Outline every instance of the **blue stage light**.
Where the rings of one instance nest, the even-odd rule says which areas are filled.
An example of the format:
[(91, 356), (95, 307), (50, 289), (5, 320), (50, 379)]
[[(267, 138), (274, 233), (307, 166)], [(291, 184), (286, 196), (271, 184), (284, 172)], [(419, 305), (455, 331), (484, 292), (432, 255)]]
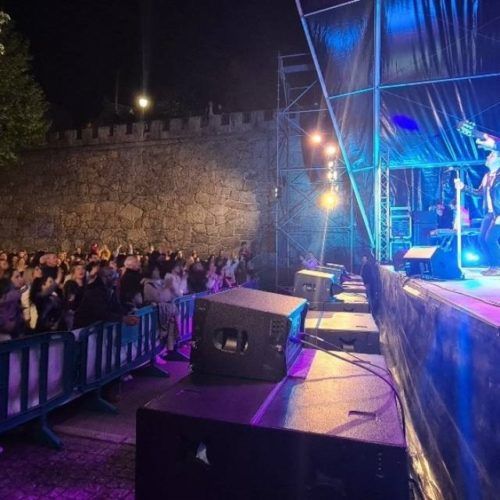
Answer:
[(410, 117), (403, 115), (396, 115), (392, 117), (392, 119), (393, 123), (400, 128), (405, 129), (411, 131), (418, 131), (419, 129), (418, 123), (413, 119)]
[(476, 253), (468, 251), (464, 253), (464, 261), (470, 263), (477, 263), (479, 262), (481, 257)]

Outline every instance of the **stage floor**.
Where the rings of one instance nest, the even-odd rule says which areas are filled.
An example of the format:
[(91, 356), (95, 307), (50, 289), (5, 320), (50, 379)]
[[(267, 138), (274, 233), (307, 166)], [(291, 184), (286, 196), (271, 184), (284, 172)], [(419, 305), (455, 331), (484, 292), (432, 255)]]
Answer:
[[(411, 278), (405, 285), (408, 291), (412, 290), (417, 294), (426, 294), (437, 300), (443, 301), (454, 307), (463, 311), (474, 317), (495, 327), (500, 328), (500, 276), (485, 277), (479, 273), (484, 269), (478, 268), (464, 268), (465, 280), (453, 280), (433, 281)], [(391, 270), (393, 266), (384, 266)]]

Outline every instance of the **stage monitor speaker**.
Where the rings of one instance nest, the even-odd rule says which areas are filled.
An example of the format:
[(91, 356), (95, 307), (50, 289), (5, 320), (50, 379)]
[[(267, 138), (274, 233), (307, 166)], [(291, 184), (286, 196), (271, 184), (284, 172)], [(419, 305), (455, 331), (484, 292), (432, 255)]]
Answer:
[(460, 279), (463, 277), (456, 260), (456, 256), (450, 252), (446, 252), (438, 246), (414, 246), (408, 250), (404, 256), (405, 269), (407, 276), (418, 276), (424, 279)]
[(370, 308), (367, 296), (365, 293), (351, 293), (345, 292), (337, 295), (328, 301), (324, 302), (309, 302), (309, 310), (345, 312), (355, 312), (366, 313), (370, 312)]
[(194, 343), (191, 353), (191, 360), (193, 371), (238, 377), (275, 381), (280, 380), (287, 375), (288, 369), (300, 350), (300, 343), (293, 342), (304, 329), (305, 317), (307, 313), (307, 302), (303, 299), (256, 290), (236, 288), (224, 292), (197, 299), (195, 305), (194, 320)]
[[(373, 354), (380, 354), (380, 349), (379, 330), (372, 315), (368, 313), (342, 312), (332, 312), (321, 310), (323, 311), (309, 311), (306, 318), (306, 333), (319, 337), (318, 339), (312, 337), (309, 341), (318, 347), (329, 350), (338, 350), (350, 352)], [(329, 343), (328, 345), (319, 338)]]
[(306, 299), (310, 302), (322, 302), (331, 299), (332, 295), (332, 291), (336, 291), (341, 292), (342, 290), (339, 285), (340, 281), (340, 275), (338, 276), (333, 272), (320, 271), (316, 270), (299, 270), (295, 275), (293, 295), (297, 297), (301, 297)]
[[(230, 500), (313, 500), (336, 499), (404, 500), (409, 498), (406, 447), (395, 399), (382, 379), (360, 368), (319, 351), (303, 349), (294, 366), (294, 373), (281, 383), (241, 381), (226, 377), (189, 375), (137, 411), (136, 482), (136, 500), (163, 499)], [(390, 380), (382, 356), (359, 354), (360, 364), (364, 363), (386, 380)], [(338, 356), (351, 359), (347, 353), (337, 352)]]

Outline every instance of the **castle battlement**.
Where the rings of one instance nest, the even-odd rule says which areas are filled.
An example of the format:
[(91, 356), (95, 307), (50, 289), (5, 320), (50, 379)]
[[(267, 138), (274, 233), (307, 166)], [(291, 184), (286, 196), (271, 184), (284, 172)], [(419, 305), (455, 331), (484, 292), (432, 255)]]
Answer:
[(258, 110), (257, 111), (216, 114), (207, 117), (193, 116), (186, 118), (176, 118), (168, 120), (147, 120), (123, 124), (67, 130), (58, 132), (48, 133), (46, 146), (57, 147), (108, 144), (130, 143), (144, 141), (151, 141), (187, 137), (247, 132), (255, 129), (270, 130), (275, 129), (275, 111)]

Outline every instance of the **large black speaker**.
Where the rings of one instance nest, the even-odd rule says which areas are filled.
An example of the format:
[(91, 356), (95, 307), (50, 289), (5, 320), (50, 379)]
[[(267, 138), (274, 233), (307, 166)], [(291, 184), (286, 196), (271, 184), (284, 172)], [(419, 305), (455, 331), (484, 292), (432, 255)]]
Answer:
[(456, 259), (456, 255), (451, 252), (446, 252), (438, 246), (414, 246), (408, 250), (404, 256), (405, 271), (408, 276), (418, 276), (427, 279), (460, 279), (464, 276), (458, 266)]
[(293, 292), (294, 296), (304, 298), (311, 302), (319, 302), (328, 301), (332, 296), (332, 291), (336, 291), (341, 292), (340, 281), (340, 272), (336, 271), (326, 271), (326, 267), (321, 270), (303, 270), (297, 271), (295, 275)]
[(196, 300), (194, 316), (194, 345), (191, 352), (191, 361), (193, 371), (248, 378), (277, 381), (286, 376), (288, 368), (300, 351), (300, 343), (293, 342), (304, 329), (305, 317), (307, 313), (307, 304), (304, 299), (244, 288), (237, 288)]
[(413, 245), (427, 245), (431, 244), (431, 238), (430, 234), (432, 230), (436, 229), (437, 225), (437, 216), (435, 212), (425, 211), (415, 211), (412, 213), (413, 235)]
[[(137, 414), (136, 495), (137, 500), (157, 499), (236, 500), (309, 500), (338, 499), (403, 500), (408, 498), (408, 476), (405, 443), (394, 396), (386, 384), (374, 375), (360, 368), (331, 357), (322, 352), (303, 349), (294, 366), (294, 372), (281, 383), (236, 380), (226, 377), (191, 375), (170, 388), (161, 396), (140, 409)], [(365, 364), (388, 380), (382, 356), (358, 354)], [(349, 357), (346, 353), (335, 353), (341, 356)]]

